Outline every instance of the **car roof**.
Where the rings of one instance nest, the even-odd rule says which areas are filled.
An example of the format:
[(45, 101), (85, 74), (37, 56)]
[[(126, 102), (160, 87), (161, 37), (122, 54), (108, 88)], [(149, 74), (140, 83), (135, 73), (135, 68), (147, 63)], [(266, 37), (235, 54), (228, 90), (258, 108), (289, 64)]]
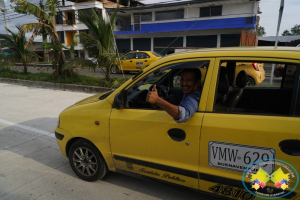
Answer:
[(125, 54), (132, 53), (151, 53), (153, 51), (132, 51)]
[[(155, 62), (156, 66), (160, 64), (177, 60), (186, 59), (205, 58), (228, 57), (247, 57), (266, 58), (291, 59), (300, 61), (300, 48), (294, 47), (233, 47), (229, 48), (211, 48), (185, 51), (174, 53), (163, 57)], [(146, 69), (146, 71), (150, 70), (155, 66), (151, 66)]]
[(212, 57), (235, 56), (239, 57), (240, 56), (247, 57), (251, 56), (252, 57), (262, 57), (283, 58), (289, 58), (300, 59), (299, 55), (300, 51), (300, 49), (296, 47), (236, 47), (230, 48), (211, 48), (194, 50), (188, 51), (184, 51), (168, 55), (164, 57), (166, 59), (170, 59), (176, 57), (188, 57), (192, 56), (201, 57)]

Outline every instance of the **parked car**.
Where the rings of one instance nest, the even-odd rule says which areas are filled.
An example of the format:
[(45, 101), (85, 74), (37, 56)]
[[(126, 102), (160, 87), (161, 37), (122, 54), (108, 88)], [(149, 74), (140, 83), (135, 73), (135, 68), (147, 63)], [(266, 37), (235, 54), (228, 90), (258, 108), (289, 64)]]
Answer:
[(282, 77), (283, 76), (284, 68), (284, 64), (279, 64), (275, 67), (274, 72), (274, 76), (277, 77)]
[[(257, 85), (263, 82), (265, 78), (265, 72), (263, 63), (259, 63), (255, 62), (251, 63), (242, 62), (240, 63), (236, 63), (236, 71), (235, 75), (237, 76), (238, 73), (243, 70), (247, 73), (247, 84), (248, 86), (252, 86)], [(226, 63), (223, 63), (223, 65), (224, 67)]]
[(120, 73), (123, 69), (124, 72), (134, 71), (138, 71), (142, 69), (143, 69), (162, 57), (162, 55), (152, 51), (136, 51), (125, 54), (122, 58), (121, 56), (121, 61), (122, 67), (117, 59), (116, 64), (111, 67), (111, 73), (116, 74), (116, 73)]
[[(134, 76), (116, 90), (95, 95), (79, 102), (66, 109), (60, 114), (58, 124), (55, 130), (55, 135), (62, 154), (68, 157), (71, 167), (77, 176), (86, 181), (95, 181), (102, 178), (110, 171), (122, 173), (178, 185), (233, 199), (260, 199), (261, 195), (298, 199), (300, 194), (299, 182), (300, 162), (300, 90), (299, 86), (300, 76), (300, 48), (277, 48), (235, 48), (200, 50), (172, 54), (160, 59)], [(182, 91), (180, 85), (176, 84), (180, 71), (185, 68), (205, 68), (201, 87), (202, 92), (197, 112), (186, 123), (177, 123), (164, 111), (158, 108), (154, 108), (146, 102), (146, 96), (155, 84), (159, 95), (164, 96), (178, 93)], [(247, 87), (247, 70), (240, 70), (240, 63), (260, 63), (285, 64), (287, 68), (294, 68), (297, 75), (290, 78), (283, 77), (280, 84), (276, 87), (262, 85)]]

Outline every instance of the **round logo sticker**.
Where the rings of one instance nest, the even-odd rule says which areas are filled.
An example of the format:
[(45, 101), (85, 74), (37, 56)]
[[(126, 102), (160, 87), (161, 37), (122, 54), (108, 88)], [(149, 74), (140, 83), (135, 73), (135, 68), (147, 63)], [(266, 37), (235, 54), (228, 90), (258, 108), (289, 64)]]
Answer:
[(267, 160), (261, 160), (256, 162), (252, 164), (247, 167), (243, 174), (242, 181), (245, 188), (249, 192), (254, 195), (261, 198), (270, 199), (274, 199), (281, 198), (290, 194), (295, 190), (299, 182), (299, 176), (295, 168), (290, 164), (284, 161), (276, 159), (271, 159)]

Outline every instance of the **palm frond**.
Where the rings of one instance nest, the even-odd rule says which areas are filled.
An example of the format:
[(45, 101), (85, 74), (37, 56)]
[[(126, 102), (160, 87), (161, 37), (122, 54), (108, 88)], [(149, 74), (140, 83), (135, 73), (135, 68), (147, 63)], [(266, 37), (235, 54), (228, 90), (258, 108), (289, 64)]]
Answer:
[(29, 14), (33, 15), (39, 19), (44, 20), (46, 20), (50, 22), (52, 21), (52, 18), (42, 9), (38, 6), (29, 2), (22, 0), (11, 0), (11, 2), (13, 2), (17, 5), (13, 7), (16, 13), (17, 12), (23, 14)]

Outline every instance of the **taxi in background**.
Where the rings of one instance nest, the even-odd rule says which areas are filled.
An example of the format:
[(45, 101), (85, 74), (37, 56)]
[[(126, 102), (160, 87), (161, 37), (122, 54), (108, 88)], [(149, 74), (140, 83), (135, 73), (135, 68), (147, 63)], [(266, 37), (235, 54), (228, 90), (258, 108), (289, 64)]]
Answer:
[(122, 68), (118, 61), (111, 67), (111, 73), (115, 74), (117, 73), (121, 73), (123, 69), (124, 72), (137, 71), (143, 69), (162, 57), (163, 56), (153, 51), (134, 51), (129, 53), (128, 53), (123, 56), (120, 59), (122, 64)]
[[(83, 100), (64, 110), (59, 117), (59, 122), (55, 131), (55, 135), (62, 154), (68, 157), (71, 167), (77, 176), (86, 181), (95, 181), (102, 178), (110, 171), (162, 181), (233, 199), (258, 199), (261, 194), (271, 198), (276, 197), (291, 199), (300, 199), (299, 179), (300, 163), (300, 49), (279, 47), (275, 48), (238, 48), (204, 49), (177, 53), (166, 56), (160, 59), (134, 76), (116, 90), (99, 94)], [(147, 92), (155, 85), (159, 95), (165, 97), (183, 92), (176, 82), (183, 68), (205, 68), (201, 87), (202, 91), (197, 112), (185, 123), (177, 123), (162, 109), (154, 108), (146, 102)], [(279, 78), (271, 85), (265, 80), (257, 86), (247, 87), (247, 71), (239, 68), (240, 63), (284, 64), (287, 70), (293, 69), (296, 75)], [(249, 168), (254, 171), (248, 173)]]

